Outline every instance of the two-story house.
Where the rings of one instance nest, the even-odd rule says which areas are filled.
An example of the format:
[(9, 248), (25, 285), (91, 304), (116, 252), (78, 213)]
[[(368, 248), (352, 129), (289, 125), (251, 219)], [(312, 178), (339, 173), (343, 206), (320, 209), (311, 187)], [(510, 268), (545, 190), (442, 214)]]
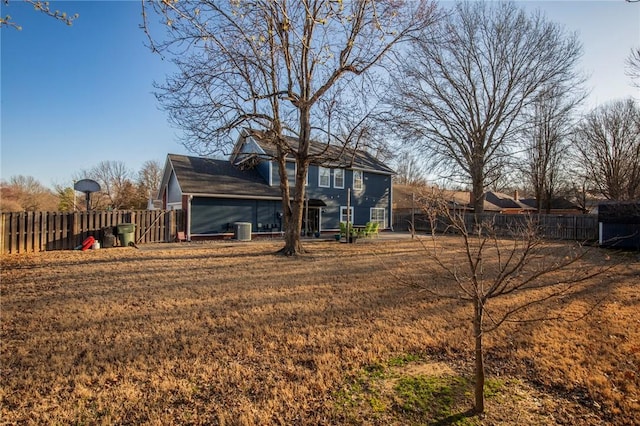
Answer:
[[(274, 148), (256, 138), (256, 132), (243, 131), (239, 138), (229, 159), (224, 160), (168, 154), (159, 193), (164, 209), (183, 209), (186, 214), (185, 232), (188, 239), (195, 238), (221, 237), (233, 233), (235, 222), (250, 222), (253, 235), (268, 234), (283, 231), (281, 196), (278, 165), (274, 158)], [(389, 228), (391, 223), (392, 189), (392, 170), (367, 152), (346, 150), (320, 143), (312, 142), (311, 152), (318, 154), (319, 160), (311, 164), (307, 173), (305, 210), (303, 214), (303, 231), (318, 232), (334, 232), (338, 230), (340, 222), (347, 220), (347, 205), (351, 212), (351, 221), (356, 225), (363, 225), (370, 221), (380, 222), (380, 229)], [(293, 158), (287, 158), (287, 173), (292, 192), (295, 191), (294, 180), (296, 163)]]

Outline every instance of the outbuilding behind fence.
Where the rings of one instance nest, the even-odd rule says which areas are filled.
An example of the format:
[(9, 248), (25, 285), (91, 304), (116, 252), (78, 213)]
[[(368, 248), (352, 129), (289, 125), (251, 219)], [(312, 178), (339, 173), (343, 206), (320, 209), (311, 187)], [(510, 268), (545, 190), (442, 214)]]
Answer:
[(640, 250), (640, 202), (609, 202), (598, 205), (599, 243), (603, 246), (624, 249)]

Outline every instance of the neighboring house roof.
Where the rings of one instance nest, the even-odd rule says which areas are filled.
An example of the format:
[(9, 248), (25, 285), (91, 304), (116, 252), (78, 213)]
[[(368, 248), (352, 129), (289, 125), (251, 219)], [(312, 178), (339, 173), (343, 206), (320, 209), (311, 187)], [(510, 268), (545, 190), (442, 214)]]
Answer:
[[(372, 171), (382, 174), (396, 174), (393, 170), (369, 153), (365, 151), (357, 150), (315, 141), (310, 141), (309, 154), (317, 159), (312, 162), (322, 166), (331, 167), (346, 168), (359, 170)], [(275, 158), (277, 154), (277, 150), (274, 144), (263, 139), (264, 132), (256, 130), (244, 130), (237, 143), (231, 158), (232, 162), (237, 163), (238, 158), (243, 155), (253, 154), (259, 157)], [(246, 138), (251, 138), (261, 149), (254, 153), (243, 151), (242, 147), (246, 142)], [(285, 136), (286, 142), (292, 149), (297, 150), (299, 145), (297, 139), (289, 136)]]
[[(559, 197), (551, 200), (550, 206), (551, 210), (582, 210), (580, 206), (563, 197)], [(535, 198), (528, 198), (526, 199), (520, 199), (519, 201), (524, 204), (528, 206), (533, 208), (537, 208), (537, 203)], [(544, 206), (541, 208), (544, 209)]]
[(183, 194), (192, 194), (258, 197), (281, 198), (281, 193), (278, 187), (271, 187), (255, 169), (241, 169), (236, 167), (227, 160), (221, 160), (172, 154), (168, 154), (168, 162), (175, 174)]
[[(470, 205), (470, 191), (464, 191), (443, 190), (433, 186), (396, 185), (393, 186), (393, 199), (394, 209), (404, 209), (419, 208), (419, 205), (415, 205), (412, 194), (415, 194), (417, 201), (421, 197), (428, 194), (439, 193), (449, 202), (457, 208), (463, 208), (467, 210), (473, 210), (473, 206)], [(484, 210), (488, 212), (500, 212), (502, 208), (490, 202), (485, 199), (484, 204)]]
[(517, 200), (510, 196), (506, 194), (495, 192), (490, 191), (485, 194), (485, 201), (486, 201), (500, 208), (500, 210), (516, 210), (524, 212), (536, 211), (536, 207), (532, 207), (524, 203), (520, 200)]

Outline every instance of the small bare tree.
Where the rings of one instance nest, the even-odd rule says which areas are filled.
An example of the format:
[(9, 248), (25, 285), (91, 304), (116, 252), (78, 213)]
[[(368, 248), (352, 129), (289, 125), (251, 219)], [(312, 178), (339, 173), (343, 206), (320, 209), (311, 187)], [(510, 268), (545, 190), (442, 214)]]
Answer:
[[(477, 223), (473, 215), (467, 215), (445, 197), (443, 193), (431, 190), (419, 196), (418, 200), (431, 222), (431, 237), (418, 239), (429, 259), (425, 265), (429, 272), (417, 271), (396, 277), (402, 282), (439, 298), (450, 298), (467, 302), (472, 308), (475, 369), (474, 412), (481, 413), (485, 410), (484, 388), (485, 370), (483, 337), (508, 322), (526, 322), (557, 319), (570, 319), (567, 317), (531, 317), (530, 310), (535, 306), (564, 296), (577, 289), (578, 284), (596, 276), (612, 266), (607, 264), (586, 266), (583, 262), (588, 251), (579, 244), (553, 244), (544, 240), (537, 231), (535, 222), (532, 217), (518, 216), (520, 223), (499, 230), (491, 220)], [(462, 253), (451, 254), (452, 246), (442, 243), (441, 236), (452, 232), (462, 243)], [(512, 296), (526, 292), (528, 297), (525, 302)], [(588, 311), (570, 320), (576, 320), (586, 315)], [(501, 303), (495, 303), (499, 298)]]

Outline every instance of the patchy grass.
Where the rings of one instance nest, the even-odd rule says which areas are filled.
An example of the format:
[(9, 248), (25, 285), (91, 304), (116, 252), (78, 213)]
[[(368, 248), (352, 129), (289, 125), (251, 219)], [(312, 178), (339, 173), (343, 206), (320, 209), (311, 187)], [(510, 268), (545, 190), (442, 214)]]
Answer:
[[(621, 262), (615, 269), (584, 284), (558, 302), (537, 308), (536, 314), (580, 313), (605, 296), (606, 300), (583, 321), (530, 323), (506, 326), (486, 337), (488, 380), (487, 418), (469, 417), (472, 361), (471, 308), (453, 300), (439, 300), (402, 285), (390, 274), (419, 269), (427, 261), (422, 248), (414, 241), (378, 241), (352, 245), (323, 241), (307, 245), (311, 254), (293, 259), (273, 255), (281, 242), (172, 244), (80, 252), (72, 251), (1, 257), (0, 418), (7, 424), (217, 424), (221, 425), (304, 424), (570, 424), (638, 424), (640, 408), (640, 292), (640, 263), (637, 254), (606, 254)], [(583, 262), (585, 269), (602, 261), (604, 255), (597, 250)], [(442, 241), (454, 254), (460, 243), (454, 236)], [(530, 296), (518, 293), (510, 302)]]

